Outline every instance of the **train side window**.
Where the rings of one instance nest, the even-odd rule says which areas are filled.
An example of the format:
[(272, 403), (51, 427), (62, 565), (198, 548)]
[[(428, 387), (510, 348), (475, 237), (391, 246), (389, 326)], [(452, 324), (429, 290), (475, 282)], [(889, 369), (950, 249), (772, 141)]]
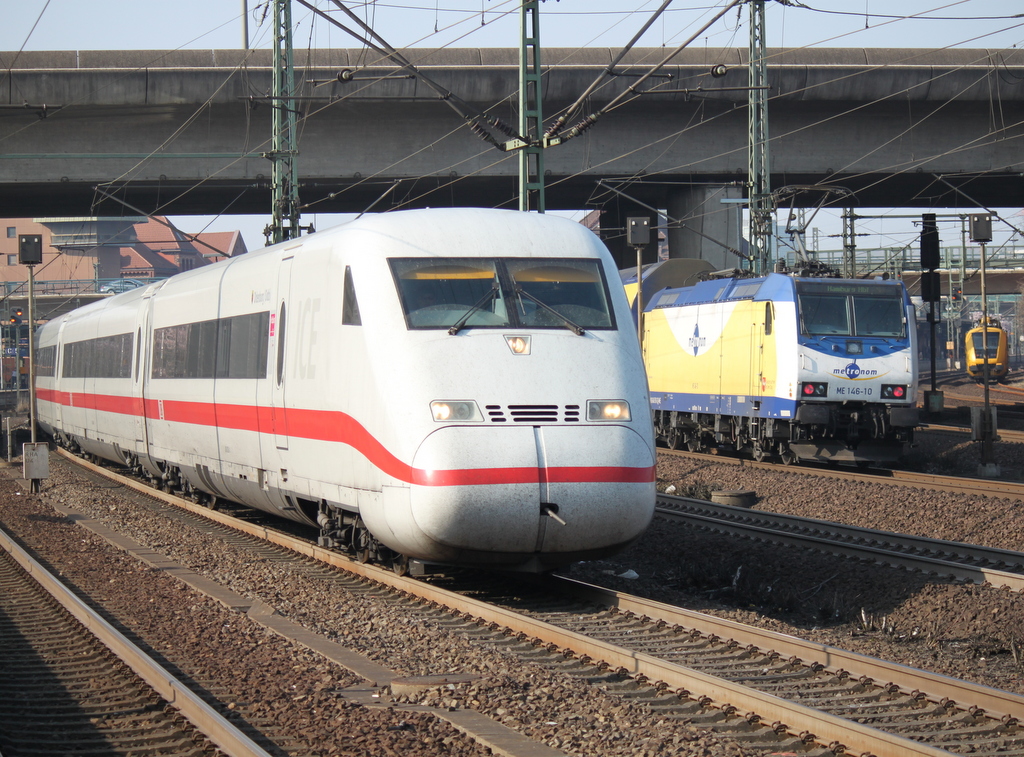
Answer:
[(74, 342), (65, 344), (62, 365), (62, 378), (131, 378), (133, 359), (133, 335), (128, 333)]
[(773, 308), (771, 302), (765, 302), (765, 310), (764, 333), (766, 336), (772, 334), (773, 326)]
[(55, 377), (55, 372), (57, 353), (57, 346), (53, 345), (36, 349), (36, 377)]
[(141, 328), (139, 328), (137, 334), (137, 341), (136, 339), (137, 348), (135, 352), (135, 367), (134, 371), (136, 380), (140, 375), (139, 369), (140, 363), (140, 356), (142, 349), (141, 332)]
[(285, 329), (286, 317), (286, 306), (282, 301), (279, 315), (277, 337), (277, 367), (276, 380), (279, 387), (282, 383), (284, 372)]
[(361, 325), (361, 319), (352, 276), (350, 267), (346, 266), (345, 273), (343, 297), (342, 325)]

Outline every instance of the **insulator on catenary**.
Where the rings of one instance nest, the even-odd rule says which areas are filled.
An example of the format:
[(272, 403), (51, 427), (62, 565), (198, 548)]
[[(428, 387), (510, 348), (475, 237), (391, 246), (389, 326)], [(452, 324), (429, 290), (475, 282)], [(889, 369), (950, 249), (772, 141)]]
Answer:
[(488, 119), (488, 123), (492, 126), (498, 129), (508, 136), (513, 137), (519, 136), (515, 129), (505, 123), (500, 119), (494, 116), (490, 116)]
[(564, 138), (567, 139), (577, 136), (597, 122), (597, 115), (591, 114), (570, 129), (566, 134)]

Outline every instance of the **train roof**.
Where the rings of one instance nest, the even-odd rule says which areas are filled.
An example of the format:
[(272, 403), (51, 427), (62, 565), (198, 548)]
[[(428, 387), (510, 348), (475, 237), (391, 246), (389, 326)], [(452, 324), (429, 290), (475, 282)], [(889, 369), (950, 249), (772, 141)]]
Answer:
[(796, 277), (785, 274), (772, 273), (761, 277), (736, 277), (714, 278), (687, 286), (663, 289), (650, 296), (644, 310), (684, 305), (749, 299), (758, 300), (792, 300), (799, 284), (852, 293), (880, 287), (903, 287), (902, 282), (895, 280), (869, 279), (847, 279)]
[(566, 218), (544, 214), (484, 208), (432, 208), (365, 214), (325, 230), (252, 251), (178, 274), (78, 308), (52, 322), (71, 321), (102, 311), (110, 311), (124, 306), (137, 307), (137, 300), (165, 286), (174, 289), (189, 286), (194, 277), (205, 277), (220, 267), (246, 265), (264, 256), (278, 254), (283, 250), (299, 250), (304, 247), (330, 247), (337, 239), (357, 250), (371, 244), (385, 256), (493, 257), (603, 257), (609, 265), (613, 263), (610, 254), (594, 233), (581, 224)]

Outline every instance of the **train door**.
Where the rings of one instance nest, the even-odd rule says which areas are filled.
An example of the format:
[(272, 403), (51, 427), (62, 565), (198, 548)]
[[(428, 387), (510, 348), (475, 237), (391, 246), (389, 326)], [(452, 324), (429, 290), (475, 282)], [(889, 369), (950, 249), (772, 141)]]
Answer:
[(766, 368), (764, 351), (765, 345), (765, 337), (771, 334), (773, 326), (773, 311), (771, 302), (755, 302), (751, 303), (754, 310), (751, 321), (750, 364), (750, 384), (749, 394), (754, 402), (760, 402), (765, 394), (768, 378), (765, 373)]
[(289, 255), (283, 259), (279, 270), (277, 310), (271, 315), (274, 331), (271, 343), (273, 372), (271, 384), (271, 417), (276, 445), (279, 450), (287, 450), (289, 445), (289, 435), (286, 411), (286, 397), (287, 385), (285, 363), (288, 348), (287, 333), (289, 314), (288, 306), (292, 268), (293, 256)]
[(66, 428), (64, 417), (64, 403), (57, 400), (62, 391), (66, 392), (65, 380), (62, 376), (64, 369), (64, 331), (67, 321), (62, 319), (57, 335), (56, 346), (57, 352), (54, 358), (54, 374), (52, 380), (52, 385), (55, 389), (49, 405), (54, 429), (60, 429)]
[(134, 345), (133, 356), (132, 382), (133, 418), (135, 437), (135, 449), (138, 454), (145, 454), (148, 450), (148, 440), (145, 403), (146, 397), (146, 383), (145, 378), (148, 368), (148, 351), (151, 296), (144, 296), (143, 303), (138, 311), (139, 315), (133, 340)]

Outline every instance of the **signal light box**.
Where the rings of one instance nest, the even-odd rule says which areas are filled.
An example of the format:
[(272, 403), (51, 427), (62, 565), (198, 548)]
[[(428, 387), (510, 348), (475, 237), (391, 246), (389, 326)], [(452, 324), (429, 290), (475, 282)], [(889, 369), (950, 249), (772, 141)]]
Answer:
[(42, 263), (42, 239), (41, 235), (35, 234), (24, 234), (19, 236), (19, 257), (18, 262), (23, 265), (36, 265)]

